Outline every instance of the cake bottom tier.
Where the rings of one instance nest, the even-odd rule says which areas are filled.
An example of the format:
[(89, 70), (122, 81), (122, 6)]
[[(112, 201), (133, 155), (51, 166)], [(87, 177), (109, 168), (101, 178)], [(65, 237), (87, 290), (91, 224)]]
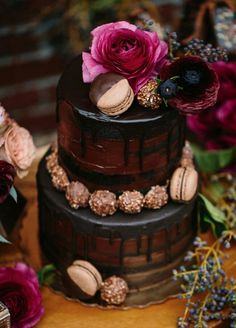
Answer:
[[(162, 300), (177, 292), (177, 287), (172, 278), (172, 270), (180, 265), (186, 252), (190, 248), (196, 232), (195, 200), (188, 204), (177, 204), (170, 201), (167, 205), (158, 210), (152, 210), (144, 209), (140, 214), (130, 215), (117, 211), (113, 216), (102, 218), (96, 215), (88, 209), (73, 210), (68, 204), (63, 193), (59, 192), (52, 186), (50, 177), (45, 166), (45, 158), (40, 163), (37, 177), (39, 201), (39, 219), (41, 248), (46, 258), (55, 265), (62, 277), (66, 275), (66, 269), (72, 264), (74, 260), (81, 259), (91, 262), (99, 271), (104, 279), (112, 275), (116, 275), (125, 279), (129, 287), (130, 291), (127, 301), (128, 306), (137, 305), (143, 305)], [(70, 291), (66, 291), (66, 285), (60, 289), (68, 296), (76, 299), (77, 295)], [(89, 302), (97, 302), (96, 299)]]

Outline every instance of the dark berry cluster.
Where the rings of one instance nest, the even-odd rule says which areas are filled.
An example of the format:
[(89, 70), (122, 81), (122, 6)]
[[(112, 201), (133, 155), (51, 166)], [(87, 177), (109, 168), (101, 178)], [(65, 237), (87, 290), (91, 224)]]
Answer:
[(177, 33), (175, 32), (170, 32), (168, 33), (167, 34), (168, 40), (169, 50), (171, 53), (178, 50), (181, 46), (180, 42), (178, 40)]
[(219, 47), (215, 48), (210, 44), (205, 44), (203, 40), (201, 40), (194, 38), (184, 47), (184, 52), (188, 54), (200, 56), (204, 61), (215, 62), (221, 60), (226, 61), (228, 60), (227, 51), (224, 49)]
[[(180, 278), (183, 282), (181, 286), (183, 292), (179, 296), (179, 298), (186, 299), (186, 308), (183, 317), (178, 318), (177, 324), (178, 328), (195, 327), (207, 328), (211, 320), (230, 320), (230, 327), (236, 327), (236, 284), (233, 278), (228, 278), (222, 266), (223, 263), (221, 247), (228, 248), (230, 245), (230, 241), (236, 237), (232, 231), (228, 231), (223, 234), (221, 238), (215, 242), (211, 247), (209, 245), (198, 237), (194, 240), (195, 251), (189, 251), (184, 260), (194, 262), (194, 264), (190, 269), (182, 266), (177, 270), (173, 270), (174, 279)], [(228, 312), (224, 310), (228, 308)]]

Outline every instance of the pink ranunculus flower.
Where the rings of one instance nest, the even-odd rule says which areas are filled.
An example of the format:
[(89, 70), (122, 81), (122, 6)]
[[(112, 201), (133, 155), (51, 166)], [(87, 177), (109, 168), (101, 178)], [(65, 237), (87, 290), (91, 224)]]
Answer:
[(120, 22), (105, 24), (94, 29), (91, 33), (93, 38), (90, 53), (83, 52), (83, 78), (84, 82), (89, 83), (93, 81), (98, 75), (108, 72), (113, 72), (121, 75), (128, 79), (135, 93), (151, 78), (156, 76), (165, 60), (165, 56), (167, 55), (167, 44), (159, 39), (157, 33), (140, 30), (136, 26), (124, 21), (118, 21)]
[(5, 304), (8, 308), (11, 316), (11, 328), (32, 328), (38, 323), (44, 312), (42, 304), (42, 298), (39, 289), (39, 285), (38, 280), (36, 274), (32, 268), (23, 263), (18, 263), (13, 267), (0, 267), (0, 301)]
[(32, 137), (28, 131), (25, 128), (19, 127), (15, 122), (6, 132), (4, 136), (5, 140), (4, 146), (6, 155), (9, 162), (16, 168), (17, 174), (20, 178), (24, 177), (27, 173), (27, 171), (31, 164), (35, 156), (35, 147), (33, 142)]

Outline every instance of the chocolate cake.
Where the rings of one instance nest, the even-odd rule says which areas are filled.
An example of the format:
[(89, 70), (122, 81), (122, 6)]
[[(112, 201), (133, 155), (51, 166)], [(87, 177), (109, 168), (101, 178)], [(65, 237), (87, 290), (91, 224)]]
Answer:
[[(129, 291), (125, 305), (143, 305), (161, 300), (176, 292), (176, 287), (172, 280), (172, 270), (180, 264), (186, 251), (190, 246), (195, 235), (195, 216), (194, 211), (195, 199), (183, 204), (170, 201), (158, 210), (142, 208), (141, 212), (131, 215), (118, 210), (111, 216), (102, 217), (94, 213), (88, 208), (73, 209), (69, 205), (63, 192), (55, 189), (46, 167), (45, 157), (40, 164), (37, 177), (38, 183), (40, 231), (40, 239), (43, 252), (47, 259), (54, 264), (61, 274), (65, 283), (64, 289), (67, 296), (82, 298), (76, 288), (69, 289), (67, 269), (76, 259), (88, 261), (93, 264), (105, 279), (113, 275), (121, 277), (128, 283)], [(172, 108), (164, 106), (156, 111), (151, 111), (143, 108), (135, 100), (127, 112), (119, 116), (111, 117), (100, 112), (92, 103), (89, 98), (90, 85), (83, 82), (81, 69), (82, 64), (80, 55), (67, 67), (60, 80), (57, 91), (58, 163), (65, 171), (69, 181), (79, 181), (85, 185), (91, 193), (97, 190), (108, 190), (115, 193), (118, 198), (122, 192), (136, 190), (146, 194), (153, 185), (167, 185), (172, 173), (179, 165), (185, 140), (185, 118)], [(89, 302), (102, 303), (97, 294)]]
[(79, 178), (90, 190), (107, 189), (117, 192), (125, 190), (147, 190), (152, 185), (166, 183), (179, 161), (185, 141), (185, 118), (169, 108), (151, 112), (134, 103), (127, 112), (117, 117), (110, 117), (101, 113), (91, 102), (89, 98), (89, 84), (83, 83), (81, 72), (82, 62), (79, 56), (68, 67), (60, 80), (57, 91), (58, 150), (60, 164), (66, 171), (72, 180)]

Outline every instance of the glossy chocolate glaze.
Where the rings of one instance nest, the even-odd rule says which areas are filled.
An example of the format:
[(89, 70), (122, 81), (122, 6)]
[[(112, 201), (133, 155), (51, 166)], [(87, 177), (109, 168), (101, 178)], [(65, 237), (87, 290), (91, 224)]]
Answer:
[[(195, 221), (195, 199), (188, 204), (178, 204), (171, 202), (159, 210), (144, 209), (140, 214), (130, 215), (117, 211), (113, 216), (102, 218), (94, 214), (89, 208), (74, 210), (68, 204), (64, 195), (53, 187), (43, 159), (40, 164), (37, 176), (39, 199), (40, 242), (45, 256), (56, 265), (62, 276), (66, 278), (66, 269), (76, 259), (88, 260), (98, 268), (104, 279), (114, 274), (123, 277), (127, 282), (131, 291), (135, 293), (150, 289), (172, 276), (172, 270), (180, 264), (186, 251), (190, 247), (196, 232)], [(96, 189), (108, 189), (118, 193), (123, 190), (141, 189), (145, 191), (155, 184), (164, 184), (178, 164), (185, 138), (185, 120), (173, 109), (165, 108), (155, 111), (145, 110), (135, 102), (127, 112), (117, 117), (110, 117), (101, 113), (89, 100), (89, 85), (83, 83), (81, 72), (81, 57), (77, 57), (66, 69), (60, 80), (57, 91), (57, 109), (59, 160), (71, 180), (80, 180), (92, 191)]]
[(152, 184), (164, 184), (178, 164), (185, 137), (185, 122), (183, 117), (179, 115), (177, 111), (165, 107), (155, 111), (145, 109), (134, 102), (128, 111), (117, 117), (110, 117), (100, 112), (89, 100), (89, 91), (90, 85), (83, 83), (81, 69), (81, 57), (77, 57), (66, 69), (60, 80), (57, 91), (57, 110), (58, 128), (59, 160), (71, 179), (78, 179), (86, 184), (91, 190), (100, 189), (109, 189), (116, 192), (124, 190), (141, 189), (147, 190)]
[(50, 177), (45, 167), (45, 160), (41, 161), (37, 177), (39, 195), (40, 239), (42, 248), (45, 255), (64, 275), (68, 266), (76, 259), (84, 259), (90, 261), (101, 273), (103, 278), (113, 274), (122, 275), (128, 282), (130, 287), (136, 289), (148, 288), (153, 284), (166, 278), (172, 274), (172, 269), (190, 246), (195, 234), (195, 229), (194, 200), (188, 204), (178, 204), (171, 202), (159, 210), (144, 210), (138, 215), (129, 215), (119, 211), (110, 217), (102, 218), (96, 215), (88, 209), (75, 210), (69, 207), (64, 194), (58, 191), (52, 186)]

